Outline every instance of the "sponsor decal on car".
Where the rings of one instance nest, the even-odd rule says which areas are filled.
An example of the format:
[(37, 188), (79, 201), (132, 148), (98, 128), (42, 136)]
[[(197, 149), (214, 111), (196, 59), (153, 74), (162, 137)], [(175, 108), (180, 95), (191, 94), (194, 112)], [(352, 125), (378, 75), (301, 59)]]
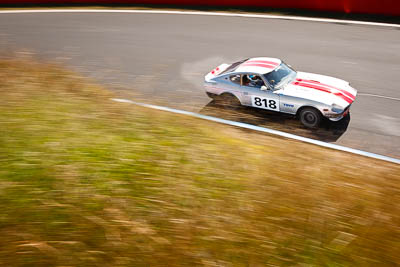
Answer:
[(293, 104), (289, 104), (283, 103), (283, 106), (292, 108), (295, 106)]

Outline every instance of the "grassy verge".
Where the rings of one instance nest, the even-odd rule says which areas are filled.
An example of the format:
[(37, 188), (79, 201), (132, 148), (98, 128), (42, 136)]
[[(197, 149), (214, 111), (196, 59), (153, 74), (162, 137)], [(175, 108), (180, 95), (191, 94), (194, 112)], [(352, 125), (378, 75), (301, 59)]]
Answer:
[(103, 266), (198, 265), (246, 266), (307, 264), (321, 266), (375, 266), (400, 264), (400, 207), (400, 168), (396, 165), (268, 136), (263, 136), (192, 118), (155, 111), (109, 101), (111, 93), (72, 73), (54, 66), (25, 60), (0, 60), (0, 266)]

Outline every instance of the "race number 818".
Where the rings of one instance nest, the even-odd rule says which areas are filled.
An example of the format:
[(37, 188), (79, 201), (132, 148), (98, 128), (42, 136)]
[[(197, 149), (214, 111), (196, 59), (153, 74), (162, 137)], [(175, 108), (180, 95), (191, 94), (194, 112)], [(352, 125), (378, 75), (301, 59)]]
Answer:
[(279, 111), (279, 105), (278, 105), (277, 101), (274, 100), (261, 97), (252, 96), (252, 106), (264, 109), (274, 110)]

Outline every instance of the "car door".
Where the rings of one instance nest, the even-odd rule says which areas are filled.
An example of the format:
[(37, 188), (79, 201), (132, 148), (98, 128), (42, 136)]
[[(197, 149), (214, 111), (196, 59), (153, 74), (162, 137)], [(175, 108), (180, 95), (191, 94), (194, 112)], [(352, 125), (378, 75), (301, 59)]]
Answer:
[[(255, 74), (242, 74), (242, 85), (243, 91), (246, 96), (246, 105), (262, 109), (265, 109), (275, 111), (280, 111), (280, 95), (274, 92), (271, 88), (259, 75)], [(250, 75), (254, 75), (259, 82), (255, 83), (249, 82), (247, 77)]]

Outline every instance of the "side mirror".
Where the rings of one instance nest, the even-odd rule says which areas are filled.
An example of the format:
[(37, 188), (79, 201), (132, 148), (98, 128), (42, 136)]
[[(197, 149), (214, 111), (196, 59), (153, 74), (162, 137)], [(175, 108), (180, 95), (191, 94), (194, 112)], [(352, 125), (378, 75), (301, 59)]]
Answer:
[(261, 86), (260, 90), (263, 91), (264, 91), (268, 90), (268, 86), (267, 88), (264, 84), (263, 86)]

